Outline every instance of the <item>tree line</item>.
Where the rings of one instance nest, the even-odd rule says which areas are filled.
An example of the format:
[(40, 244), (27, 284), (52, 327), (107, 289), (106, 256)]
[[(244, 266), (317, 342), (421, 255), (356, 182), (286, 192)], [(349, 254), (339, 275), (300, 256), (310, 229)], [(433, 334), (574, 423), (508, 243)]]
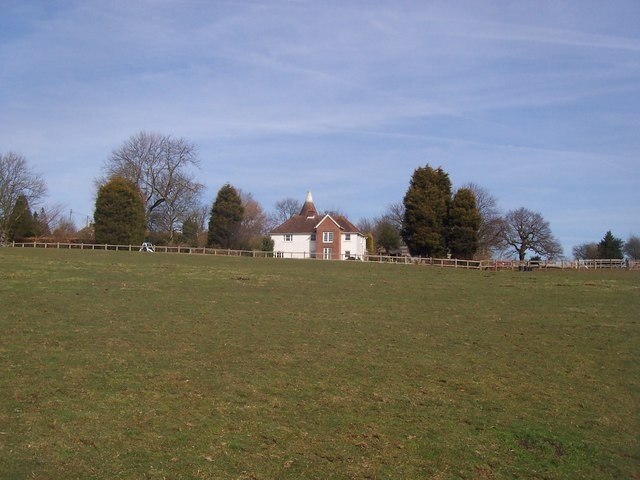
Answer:
[(61, 207), (57, 205), (32, 210), (32, 205), (38, 205), (47, 192), (46, 184), (43, 178), (31, 170), (25, 157), (15, 152), (0, 153), (0, 243), (18, 238), (50, 235), (54, 231), (60, 233), (69, 227), (68, 222), (61, 218)]
[(428, 164), (415, 170), (410, 180), (409, 186), (402, 202), (390, 205), (386, 214), (379, 218), (365, 221), (360, 226), (373, 232), (378, 244), (388, 254), (404, 245), (411, 255), (442, 258), (446, 256), (463, 259), (483, 259), (495, 256), (513, 256), (524, 261), (528, 252), (534, 253), (534, 257), (557, 258), (562, 254), (562, 248), (551, 232), (549, 224), (541, 214), (522, 207), (501, 215), (497, 207), (497, 201), (486, 189), (472, 182), (454, 191), (448, 174), (441, 167), (433, 168)]
[[(158, 244), (176, 244), (267, 251), (273, 247), (267, 232), (300, 211), (301, 202), (290, 197), (277, 202), (269, 215), (251, 195), (227, 183), (221, 187), (209, 208), (201, 203), (205, 185), (198, 180), (197, 174), (200, 164), (196, 145), (186, 139), (155, 133), (141, 132), (132, 136), (108, 156), (103, 165), (102, 174), (96, 181), (97, 194), (92, 224), (78, 231), (70, 220), (61, 215), (62, 208), (56, 205), (37, 209), (47, 191), (44, 180), (30, 169), (24, 157), (13, 152), (0, 155), (0, 242), (33, 237), (75, 237), (81, 241), (116, 244), (138, 244), (145, 240)], [(448, 174), (440, 167), (434, 168), (428, 165), (415, 169), (403, 200), (389, 205), (381, 217), (361, 219), (357, 227), (368, 236), (367, 247), (370, 253), (397, 254), (405, 249), (413, 256), (440, 257), (448, 256), (465, 259), (511, 256), (524, 260), (529, 253), (532, 259), (561, 257), (563, 251), (542, 214), (523, 207), (501, 214), (495, 198), (481, 186), (471, 183), (454, 190)], [(573, 247), (574, 258), (622, 258), (623, 252), (631, 258), (638, 258), (638, 238), (633, 236), (625, 243), (608, 232), (600, 244), (590, 243)]]
[(589, 242), (578, 245), (573, 248), (573, 254), (575, 259), (582, 260), (609, 259), (623, 259), (625, 254), (629, 259), (640, 260), (640, 237), (631, 234), (626, 242), (616, 236), (609, 230), (599, 242)]
[(99, 186), (94, 217), (95, 239), (97, 243), (139, 243), (145, 238), (157, 244), (182, 244), (239, 249), (261, 249), (267, 244), (265, 237), (271, 225), (268, 216), (250, 193), (245, 193), (226, 183), (219, 191), (210, 209), (203, 206), (200, 199), (205, 186), (197, 180), (193, 171), (200, 167), (196, 146), (184, 139), (153, 133), (142, 132), (131, 137), (107, 158), (104, 168), (105, 176), (98, 181)]

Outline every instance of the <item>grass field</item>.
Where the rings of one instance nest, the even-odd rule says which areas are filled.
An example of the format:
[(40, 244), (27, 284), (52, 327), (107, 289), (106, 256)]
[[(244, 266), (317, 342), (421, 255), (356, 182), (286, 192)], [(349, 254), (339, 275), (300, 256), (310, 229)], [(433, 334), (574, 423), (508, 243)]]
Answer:
[(640, 478), (640, 273), (627, 271), (485, 272), (351, 262), (296, 261), (114, 252), (91, 252), (1, 248), (0, 253), (0, 478), (248, 478), (464, 478), (473, 479)]

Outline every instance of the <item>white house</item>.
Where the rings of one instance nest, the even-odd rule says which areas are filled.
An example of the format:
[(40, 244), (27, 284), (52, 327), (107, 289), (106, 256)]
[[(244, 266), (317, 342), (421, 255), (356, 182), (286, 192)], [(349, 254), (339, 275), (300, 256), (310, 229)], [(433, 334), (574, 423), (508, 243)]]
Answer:
[(274, 243), (274, 253), (276, 257), (289, 258), (355, 259), (361, 259), (365, 256), (366, 248), (366, 237), (347, 219), (343, 216), (319, 215), (313, 201), (311, 193), (308, 192), (305, 202), (299, 214), (293, 216), (270, 232), (270, 236)]

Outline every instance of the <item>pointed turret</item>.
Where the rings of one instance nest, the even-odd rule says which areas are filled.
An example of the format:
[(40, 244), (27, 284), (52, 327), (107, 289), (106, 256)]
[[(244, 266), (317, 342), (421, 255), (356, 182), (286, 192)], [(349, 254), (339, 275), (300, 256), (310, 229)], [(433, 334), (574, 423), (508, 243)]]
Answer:
[(312, 195), (310, 191), (308, 191), (306, 197), (305, 201), (300, 212), (300, 215), (309, 218), (315, 217), (318, 213), (313, 201)]

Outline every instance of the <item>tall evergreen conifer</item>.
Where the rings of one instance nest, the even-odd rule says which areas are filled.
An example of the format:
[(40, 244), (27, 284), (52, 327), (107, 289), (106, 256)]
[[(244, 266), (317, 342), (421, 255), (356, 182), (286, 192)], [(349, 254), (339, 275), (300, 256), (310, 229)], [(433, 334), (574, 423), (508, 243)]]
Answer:
[(624, 244), (623, 240), (618, 238), (614, 237), (611, 231), (607, 231), (604, 238), (600, 242), (598, 245), (598, 254), (599, 258), (604, 259), (622, 259), (623, 257), (622, 249)]
[(99, 188), (94, 215), (95, 229), (95, 238), (97, 243), (128, 245), (140, 244), (144, 239), (146, 223), (145, 209), (139, 188), (133, 183), (121, 177), (114, 177)]
[(244, 214), (244, 208), (240, 197), (236, 189), (229, 184), (225, 184), (219, 191), (212, 207), (210, 215), (207, 245), (212, 247), (231, 248), (236, 248), (237, 234), (241, 224)]
[(25, 195), (19, 195), (11, 211), (8, 224), (9, 224), (9, 240), (20, 240), (28, 237), (32, 237), (36, 235), (36, 223), (32, 213), (30, 210), (28, 200)]
[(448, 229), (448, 246), (452, 257), (463, 259), (472, 259), (478, 247), (478, 232), (481, 219), (476, 205), (474, 193), (469, 189), (463, 188), (458, 190), (454, 196), (449, 214)]
[(415, 170), (404, 199), (405, 212), (403, 222), (402, 237), (410, 251), (412, 255), (417, 255), (431, 257), (441, 257), (447, 254), (446, 237), (447, 220), (451, 199), (451, 184), (448, 174), (440, 168), (434, 169), (428, 165)]

